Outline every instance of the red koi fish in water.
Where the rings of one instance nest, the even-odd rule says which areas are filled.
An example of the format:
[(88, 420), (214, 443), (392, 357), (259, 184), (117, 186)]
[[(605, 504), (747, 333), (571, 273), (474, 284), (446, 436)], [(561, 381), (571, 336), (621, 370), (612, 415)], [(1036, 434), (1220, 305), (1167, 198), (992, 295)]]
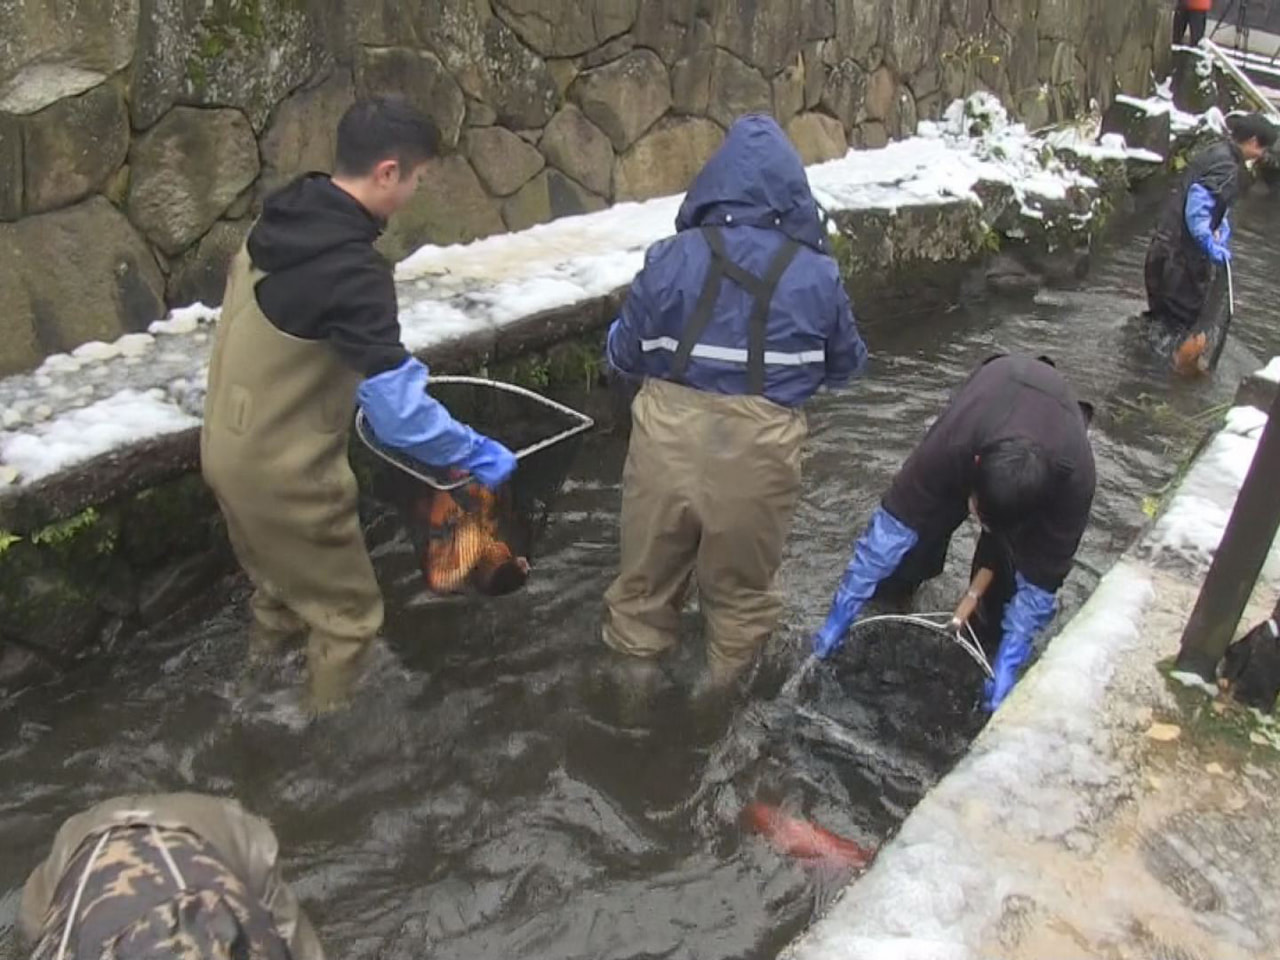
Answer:
[(809, 822), (790, 816), (777, 807), (759, 802), (752, 802), (742, 811), (742, 820), (746, 830), (763, 835), (778, 853), (794, 858), (837, 866), (853, 870), (865, 868), (874, 857), (875, 851)]

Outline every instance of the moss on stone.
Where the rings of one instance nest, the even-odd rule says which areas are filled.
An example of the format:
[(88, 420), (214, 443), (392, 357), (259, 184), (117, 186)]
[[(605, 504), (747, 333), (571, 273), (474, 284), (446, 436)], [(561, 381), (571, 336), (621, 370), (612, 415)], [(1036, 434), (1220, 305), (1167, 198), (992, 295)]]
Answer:
[(1229, 749), (1251, 762), (1272, 767), (1280, 767), (1280, 725), (1274, 716), (1265, 716), (1222, 696), (1210, 697), (1205, 689), (1186, 685), (1171, 676), (1176, 669), (1174, 657), (1156, 664), (1177, 704), (1177, 713), (1158, 718), (1180, 726), (1191, 743), (1214, 750)]

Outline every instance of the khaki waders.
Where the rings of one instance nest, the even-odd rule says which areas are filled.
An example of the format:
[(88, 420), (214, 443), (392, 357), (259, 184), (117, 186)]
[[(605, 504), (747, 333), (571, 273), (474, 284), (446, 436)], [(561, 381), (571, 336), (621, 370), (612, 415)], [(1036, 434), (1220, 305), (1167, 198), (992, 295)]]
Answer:
[(323, 708), (341, 699), (360, 671), (368, 648), (383, 621), (383, 603), (358, 520), (356, 481), (348, 460), (348, 443), (360, 374), (347, 367), (327, 342), (297, 339), (278, 330), (261, 312), (253, 289), (265, 274), (253, 267), (244, 247), (233, 261), (211, 360), (201, 446), (203, 474), (218, 499), (237, 558), (257, 589), (252, 600), (253, 645), (259, 649), (305, 633), (313, 705)]
[(646, 381), (632, 405), (632, 430), (623, 479), (620, 574), (607, 591), (603, 639), (614, 650), (640, 657), (655, 657), (676, 644), (680, 614), (692, 579), (696, 575), (702, 612), (706, 622), (708, 663), (713, 677), (731, 678), (748, 664), (776, 626), (783, 605), (773, 588), (801, 485), (801, 448), (808, 431), (804, 414), (757, 396), (723, 396), (653, 379)]

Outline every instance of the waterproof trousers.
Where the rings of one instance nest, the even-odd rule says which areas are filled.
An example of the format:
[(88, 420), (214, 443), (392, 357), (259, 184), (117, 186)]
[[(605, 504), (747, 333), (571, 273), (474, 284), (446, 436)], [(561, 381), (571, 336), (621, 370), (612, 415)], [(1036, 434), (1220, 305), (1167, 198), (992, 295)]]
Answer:
[(243, 248), (232, 265), (211, 361), (201, 444), (203, 475), (218, 499), (237, 558), (257, 589), (252, 602), (254, 648), (268, 650), (291, 636), (305, 633), (313, 704), (323, 709), (341, 700), (360, 672), (383, 618), (383, 603), (359, 523), (357, 482), (348, 461), (348, 442), (360, 374), (348, 369), (328, 342), (301, 340), (279, 331), (259, 309), (253, 289), (264, 275), (253, 267)]
[(1151, 239), (1145, 263), (1144, 274), (1150, 313), (1163, 324), (1167, 334), (1181, 337), (1190, 332), (1197, 322), (1204, 308), (1212, 278), (1212, 263), (1204, 252), (1191, 243), (1168, 237), (1159, 232)]
[(632, 433), (623, 479), (620, 573), (606, 593), (603, 641), (617, 651), (640, 657), (656, 657), (677, 643), (680, 614), (695, 576), (706, 629), (708, 663), (713, 675), (729, 678), (748, 665), (776, 625), (783, 604), (773, 588), (801, 486), (801, 448), (808, 431), (804, 414), (758, 397), (723, 396), (653, 379), (646, 381), (632, 405)]

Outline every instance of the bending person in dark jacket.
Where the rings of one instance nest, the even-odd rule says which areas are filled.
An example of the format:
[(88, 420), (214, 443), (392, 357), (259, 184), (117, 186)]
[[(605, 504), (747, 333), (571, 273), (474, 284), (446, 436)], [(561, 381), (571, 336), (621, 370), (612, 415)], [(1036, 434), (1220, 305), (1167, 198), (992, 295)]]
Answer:
[(994, 662), (995, 679), (986, 686), (984, 704), (993, 711), (1013, 687), (1036, 633), (1046, 626), (1055, 612), (1056, 594), (1070, 568), (1088, 520), (1095, 484), (1095, 468), (1087, 433), (1088, 418), (1068, 384), (1047, 360), (1003, 355), (986, 361), (959, 390), (901, 469), (861, 538), (834, 598), (827, 620), (814, 640), (814, 655), (825, 659), (842, 647), (847, 629), (881, 584), (894, 592), (910, 591), (942, 571), (951, 536), (971, 511), (983, 526), (973, 563), (974, 571), (986, 565), (997, 575), (977, 611), (974, 626), (987, 647), (1000, 638)]
[(680, 612), (695, 573), (707, 629), (708, 657), (713, 679), (728, 680), (748, 664), (774, 627), (782, 606), (772, 589), (799, 491), (801, 446), (808, 428), (800, 406), (821, 387), (844, 384), (863, 366), (866, 354), (799, 157), (779, 127), (766, 116), (741, 118), (693, 183), (677, 216), (677, 235), (653, 245), (608, 336), (607, 355), (612, 368), (645, 381), (632, 406), (632, 435), (624, 474), (620, 574), (606, 593), (605, 644), (638, 657), (655, 657), (676, 643)]
[(1239, 175), (1244, 162), (1259, 159), (1276, 141), (1276, 130), (1268, 120), (1257, 114), (1228, 117), (1230, 136), (1197, 152), (1167, 202), (1149, 246), (1145, 266), (1145, 278), (1151, 319), (1158, 320), (1179, 345), (1176, 359), (1179, 368), (1190, 370), (1207, 345), (1205, 332), (1191, 333), (1206, 303), (1214, 265), (1229, 262), (1231, 228), (1229, 213), (1239, 195)]
[(383, 605), (357, 516), (357, 483), (347, 458), (349, 434), (357, 399), (379, 439), (434, 467), (460, 466), (485, 485), (498, 485), (514, 470), (515, 457), (498, 443), (453, 420), (447, 410), (425, 393), (429, 371), (401, 343), (392, 267), (373, 246), (387, 219), (411, 200), (428, 161), (437, 151), (438, 135), (431, 122), (398, 99), (372, 99), (353, 104), (338, 126), (335, 176), (309, 173), (272, 195), (232, 265), (211, 362), (201, 446), (203, 473), (219, 501), (237, 557), (254, 584), (251, 648), (268, 651), (290, 636), (306, 634), (312, 706), (323, 710), (344, 698), (383, 619)]

